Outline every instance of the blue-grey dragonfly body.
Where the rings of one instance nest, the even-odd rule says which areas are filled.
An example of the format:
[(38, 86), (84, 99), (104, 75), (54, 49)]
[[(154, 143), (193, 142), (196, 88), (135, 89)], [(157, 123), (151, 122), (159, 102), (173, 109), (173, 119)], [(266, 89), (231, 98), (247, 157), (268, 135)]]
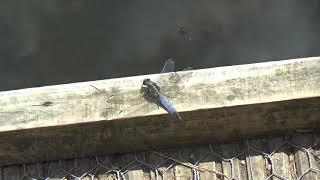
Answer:
[[(181, 117), (173, 105), (167, 97), (161, 93), (160, 87), (154, 82), (149, 79), (144, 79), (142, 84), (148, 88), (148, 93), (157, 103), (158, 104), (170, 114), (174, 115), (181, 120)], [(170, 59), (168, 60), (167, 60), (161, 72), (162, 73), (173, 72), (174, 70), (174, 61)]]

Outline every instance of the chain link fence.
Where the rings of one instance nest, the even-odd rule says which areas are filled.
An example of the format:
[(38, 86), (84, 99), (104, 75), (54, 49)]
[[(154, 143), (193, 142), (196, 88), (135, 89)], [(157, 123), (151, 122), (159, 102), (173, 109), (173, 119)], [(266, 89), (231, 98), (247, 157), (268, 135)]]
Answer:
[(34, 164), (24, 164), (1, 167), (1, 179), (7, 180), (14, 180), (18, 179), (25, 180), (37, 179), (41, 180), (58, 179), (65, 180), (69, 179), (82, 180), (113, 180), (150, 179), (155, 180), (188, 179), (196, 180), (211, 179), (249, 179), (253, 180), (268, 179), (276, 180), (303, 179), (316, 179), (320, 178), (320, 134), (313, 132), (300, 133), (279, 137), (254, 139), (235, 142), (227, 144), (214, 144), (184, 147), (166, 150), (140, 152), (120, 154), (116, 154), (79, 159), (75, 159), (33, 163)]

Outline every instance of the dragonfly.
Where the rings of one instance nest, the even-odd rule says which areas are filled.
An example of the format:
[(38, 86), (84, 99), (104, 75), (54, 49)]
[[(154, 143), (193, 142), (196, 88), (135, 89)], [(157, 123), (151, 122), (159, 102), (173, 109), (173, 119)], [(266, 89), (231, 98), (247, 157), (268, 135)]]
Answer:
[[(131, 93), (138, 96), (137, 98), (132, 96), (133, 98), (132, 100), (128, 100), (125, 104), (119, 103), (115, 104), (112, 102), (108, 102), (106, 107), (104, 111), (107, 112), (111, 108), (113, 113), (116, 112), (115, 114), (109, 113), (103, 113), (106, 114), (113, 114), (109, 116), (123, 117), (122, 118), (134, 116), (144, 114), (149, 112), (155, 110), (155, 105), (157, 105), (165, 110), (169, 113), (176, 116), (178, 119), (182, 119), (180, 115), (175, 108), (171, 102), (168, 98), (169, 97), (166, 93), (174, 92), (171, 89), (184, 88), (181, 86), (177, 86), (181, 79), (184, 79), (192, 76), (192, 72), (179, 74), (174, 71), (174, 62), (172, 59), (168, 59), (162, 69), (161, 73), (170, 73), (169, 76), (162, 74), (155, 79), (151, 80), (152, 79), (145, 79), (144, 83), (141, 84), (140, 93), (142, 93), (144, 100), (148, 101), (142, 104), (141, 96), (134, 93)], [(121, 101), (122, 97), (114, 96), (113, 98), (114, 102), (116, 100)], [(106, 93), (93, 85), (89, 85), (98, 91), (104, 93)], [(183, 70), (192, 70), (192, 68), (187, 68)], [(107, 99), (110, 99), (110, 97), (108, 95)], [(176, 96), (176, 89), (174, 93)]]
[[(147, 95), (149, 95), (153, 101), (155, 103), (159, 106), (161, 107), (169, 113), (175, 116), (179, 119), (182, 120), (181, 116), (180, 115), (173, 105), (171, 101), (167, 98), (168, 96), (163, 93), (162, 93), (161, 89), (159, 85), (148, 78), (147, 78), (143, 80), (143, 84), (142, 84), (146, 89)], [(174, 72), (174, 62), (172, 59), (168, 59), (165, 63), (165, 64), (161, 72), (162, 73)]]

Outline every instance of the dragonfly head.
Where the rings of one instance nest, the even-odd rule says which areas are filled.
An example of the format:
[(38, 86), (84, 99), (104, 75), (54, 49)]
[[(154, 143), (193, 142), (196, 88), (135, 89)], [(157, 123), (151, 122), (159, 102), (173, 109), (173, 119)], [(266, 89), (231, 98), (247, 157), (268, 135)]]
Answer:
[(143, 80), (143, 85), (147, 85), (150, 84), (151, 80), (148, 78)]

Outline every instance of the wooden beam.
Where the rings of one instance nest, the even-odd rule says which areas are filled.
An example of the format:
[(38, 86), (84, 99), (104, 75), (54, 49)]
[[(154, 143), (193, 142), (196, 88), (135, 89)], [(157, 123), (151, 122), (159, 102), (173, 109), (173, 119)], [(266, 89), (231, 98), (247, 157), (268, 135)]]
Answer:
[[(223, 141), (256, 136), (265, 134), (286, 132), (298, 129), (312, 129), (319, 128), (320, 118), (320, 57), (306, 58), (262, 63), (205, 69), (164, 74), (158, 74), (78, 83), (10, 91), (0, 93), (0, 165), (25, 162), (42, 161), (65, 158), (89, 156), (99, 154), (142, 150), (154, 148), (161, 148), (170, 146)], [(168, 95), (177, 109), (181, 114), (183, 121), (178, 120), (144, 98), (141, 92), (141, 85), (144, 78), (149, 78), (159, 83), (164, 93)], [(94, 89), (91, 85), (101, 90)]]

